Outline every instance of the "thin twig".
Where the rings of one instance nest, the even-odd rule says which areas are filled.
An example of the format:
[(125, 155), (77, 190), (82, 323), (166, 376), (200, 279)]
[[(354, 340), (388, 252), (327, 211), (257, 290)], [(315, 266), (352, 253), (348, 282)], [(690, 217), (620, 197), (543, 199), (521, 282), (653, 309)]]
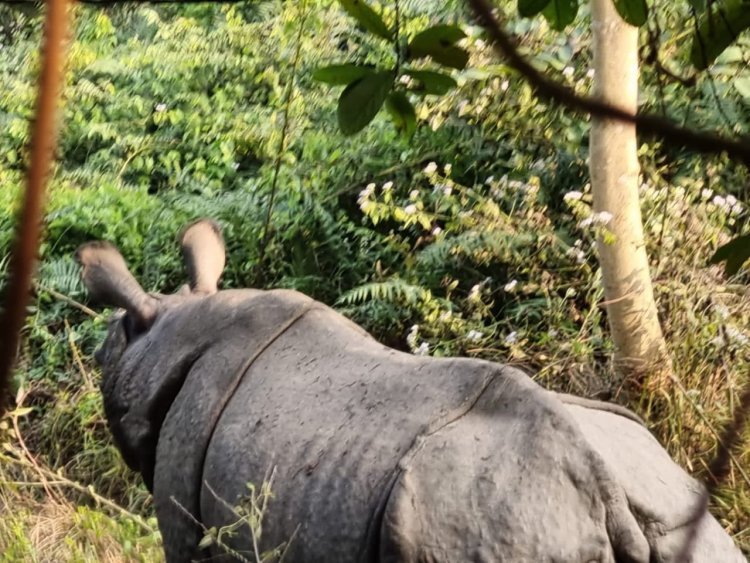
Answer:
[[(143, 530), (152, 535), (156, 533), (156, 530), (146, 523), (141, 516), (133, 513), (112, 501), (96, 493), (91, 486), (87, 487), (75, 481), (70, 480), (61, 475), (43, 467), (39, 467), (38, 471), (40, 474), (55, 480), (55, 484), (72, 488), (82, 493), (89, 495), (93, 500), (130, 519), (137, 523)], [(22, 459), (15, 459), (12, 457), (7, 457), (3, 459), (24, 467), (36, 469), (32, 464)]]
[(79, 351), (73, 338), (73, 332), (67, 319), (64, 319), (64, 323), (67, 333), (69, 346), (75, 363), (79, 370), (88, 390), (91, 391), (96, 391), (96, 387), (88, 372), (85, 368)]
[(283, 121), (275, 160), (271, 186), (271, 191), (264, 221), (263, 232), (260, 243), (258, 262), (258, 273), (262, 275), (266, 251), (270, 236), (271, 220), (276, 196), (281, 165), (285, 149), (289, 126), (289, 115), (294, 88), (301, 51), (302, 36), (308, 13), (306, 0), (303, 0), (301, 7), (302, 15), (299, 20), (299, 25), (290, 75), (286, 90), (282, 117)]
[[(46, 494), (60, 504), (61, 500), (50, 488), (39, 464), (34, 456), (29, 451), (22, 436), (18, 422), (18, 416), (10, 412), (12, 424), (16, 438), (22, 450), (24, 457), (29, 461), (40, 477)], [(17, 408), (21, 408), (26, 395), (26, 393), (21, 389), (18, 393), (16, 400)]]
[(35, 286), (37, 290), (47, 293), (51, 296), (72, 306), (78, 309), (90, 317), (97, 319), (101, 317), (100, 314), (81, 303), (53, 289), (36, 282)]

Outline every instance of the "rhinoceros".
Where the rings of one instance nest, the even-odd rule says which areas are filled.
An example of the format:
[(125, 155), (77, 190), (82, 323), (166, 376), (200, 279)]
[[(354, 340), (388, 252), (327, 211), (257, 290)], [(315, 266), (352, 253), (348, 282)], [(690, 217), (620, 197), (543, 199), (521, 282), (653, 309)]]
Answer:
[[(223, 557), (253, 559), (283, 546), (287, 562), (493, 562), (666, 562), (672, 560), (682, 544), (704, 489), (677, 465), (632, 412), (615, 405), (546, 391), (517, 368), (476, 359), (421, 357), (387, 348), (338, 312), (294, 290), (216, 289), (226, 260), (223, 239), (215, 222), (201, 219), (186, 228), (179, 239), (190, 283), (174, 295), (146, 294), (115, 247), (107, 242), (86, 243), (75, 253), (90, 297), (119, 308), (110, 319), (106, 340), (96, 356), (103, 373), (101, 388), (109, 427), (126, 463), (141, 474), (153, 496), (167, 561), (213, 560)], [(706, 513), (701, 518), (691, 560), (729, 562), (746, 560), (717, 521)], [(258, 525), (234, 508), (247, 501), (251, 486), (260, 487), (273, 470), (272, 496)], [(207, 531), (225, 530), (222, 541), (203, 541)]]

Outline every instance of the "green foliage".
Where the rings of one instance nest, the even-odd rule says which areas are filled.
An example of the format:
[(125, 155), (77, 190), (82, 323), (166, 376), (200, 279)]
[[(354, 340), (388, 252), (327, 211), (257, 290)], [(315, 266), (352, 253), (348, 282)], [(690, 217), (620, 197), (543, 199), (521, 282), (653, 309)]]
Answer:
[(549, 23), (552, 28), (558, 31), (562, 31), (567, 26), (573, 22), (578, 12), (578, 0), (551, 0), (542, 11), (543, 15)]
[(730, 276), (735, 275), (746, 261), (750, 258), (750, 235), (742, 235), (719, 247), (708, 262), (715, 264), (725, 262), (725, 275)]
[(462, 70), (466, 67), (469, 57), (465, 50), (456, 46), (457, 42), (466, 37), (462, 29), (454, 25), (438, 25), (426, 29), (414, 36), (408, 45), (407, 52), (409, 58), (413, 60), (428, 56), (435, 62), (448, 67)]
[(531, 17), (541, 13), (544, 8), (549, 4), (550, 0), (518, 0), (518, 13), (523, 17)]
[(691, 61), (696, 68), (705, 69), (738, 38), (741, 33), (750, 28), (750, 0), (720, 0), (710, 3), (710, 8), (701, 15), (696, 32), (693, 38), (690, 54)]
[[(375, 68), (348, 63), (317, 68), (312, 75), (314, 79), (334, 85), (346, 85), (339, 98), (337, 113), (340, 131), (346, 135), (352, 135), (361, 131), (371, 122), (385, 104), (396, 130), (408, 137), (412, 135), (417, 125), (417, 114), (407, 93), (444, 95), (458, 84), (449, 76), (435, 71), (401, 68), (403, 60), (417, 60), (428, 57), (435, 63), (462, 71), (466, 67), (469, 57), (468, 52), (455, 44), (466, 37), (462, 29), (454, 25), (438, 25), (427, 28), (418, 33), (406, 44), (400, 41), (401, 24), (396, 7), (395, 34), (391, 32), (375, 11), (362, 1), (340, 0), (341, 6), (369, 32), (386, 40), (391, 40), (395, 56), (395, 65), (387, 70), (382, 70), (382, 62)], [(408, 87), (399, 86), (406, 81)], [(412, 84), (409, 77), (416, 79)]]
[(648, 16), (648, 6), (645, 0), (614, 0), (614, 4), (621, 17), (628, 23), (638, 27), (643, 25), (646, 23)]
[(393, 35), (391, 31), (378, 14), (363, 0), (339, 0), (339, 2), (347, 13), (354, 18), (369, 32), (387, 40), (391, 40)]
[(416, 128), (416, 114), (414, 108), (405, 93), (400, 91), (390, 93), (386, 99), (386, 108), (391, 116), (393, 122), (397, 130), (404, 133), (409, 136), (413, 134)]
[(393, 86), (393, 74), (389, 71), (379, 71), (367, 75), (362, 78), (351, 83), (344, 89), (339, 98), (338, 107), (338, 120), (341, 131), (346, 135), (351, 135), (360, 131), (369, 124), (381, 108)]

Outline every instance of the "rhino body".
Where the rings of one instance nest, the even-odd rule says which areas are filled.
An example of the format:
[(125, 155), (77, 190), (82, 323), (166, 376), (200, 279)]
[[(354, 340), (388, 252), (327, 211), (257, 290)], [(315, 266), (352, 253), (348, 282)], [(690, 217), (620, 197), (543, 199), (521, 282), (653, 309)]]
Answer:
[[(517, 369), (476, 359), (439, 359), (415, 356), (389, 349), (333, 310), (297, 292), (280, 290), (183, 291), (180, 295), (144, 297), (131, 288), (117, 292), (128, 312), (116, 314), (99, 357), (103, 365), (102, 388), (109, 425), (126, 462), (141, 473), (153, 493), (168, 562), (233, 559), (227, 549), (252, 560), (256, 547), (259, 554), (283, 545), (285, 560), (292, 562), (622, 561), (651, 563), (671, 561), (679, 550), (703, 488), (678, 467), (633, 414), (612, 405), (572, 398), (546, 391)], [(263, 516), (261, 537), (254, 537), (246, 524), (222, 539), (224, 546), (197, 547), (206, 529), (227, 527), (241, 519), (235, 508), (249, 494), (248, 483), (258, 488), (273, 470), (272, 497)], [(745, 560), (716, 520), (704, 514), (691, 560), (711, 562)], [(85, 254), (79, 258), (92, 279), (113, 266)]]

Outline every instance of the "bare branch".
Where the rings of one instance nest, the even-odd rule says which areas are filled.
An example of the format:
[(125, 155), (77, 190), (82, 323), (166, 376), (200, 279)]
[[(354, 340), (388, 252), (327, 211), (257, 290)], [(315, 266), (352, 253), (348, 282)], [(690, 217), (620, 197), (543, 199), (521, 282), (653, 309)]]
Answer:
[(488, 33), (498, 54), (514, 69), (520, 73), (537, 91), (540, 96), (557, 102), (571, 109), (584, 112), (598, 117), (618, 120), (637, 125), (639, 132), (660, 137), (674, 145), (681, 146), (706, 154), (726, 153), (750, 166), (750, 142), (728, 138), (709, 131), (699, 131), (679, 126), (666, 119), (648, 114), (633, 114), (590, 97), (578, 95), (571, 89), (551, 79), (536, 69), (519, 52), (510, 36), (504, 31), (487, 0), (466, 0)]
[(46, 185), (53, 158), (53, 150), (56, 143), (56, 121), (57, 107), (63, 79), (65, 42), (68, 34), (68, 0), (49, 0), (47, 4), (43, 53), (35, 119), (31, 136), (31, 153), (23, 205), (19, 219), (10, 265), (10, 279), (5, 294), (5, 305), (0, 324), (0, 416), (4, 412), (7, 393), (20, 339), (20, 332), (23, 325), (30, 294), (32, 277), (39, 248)]

